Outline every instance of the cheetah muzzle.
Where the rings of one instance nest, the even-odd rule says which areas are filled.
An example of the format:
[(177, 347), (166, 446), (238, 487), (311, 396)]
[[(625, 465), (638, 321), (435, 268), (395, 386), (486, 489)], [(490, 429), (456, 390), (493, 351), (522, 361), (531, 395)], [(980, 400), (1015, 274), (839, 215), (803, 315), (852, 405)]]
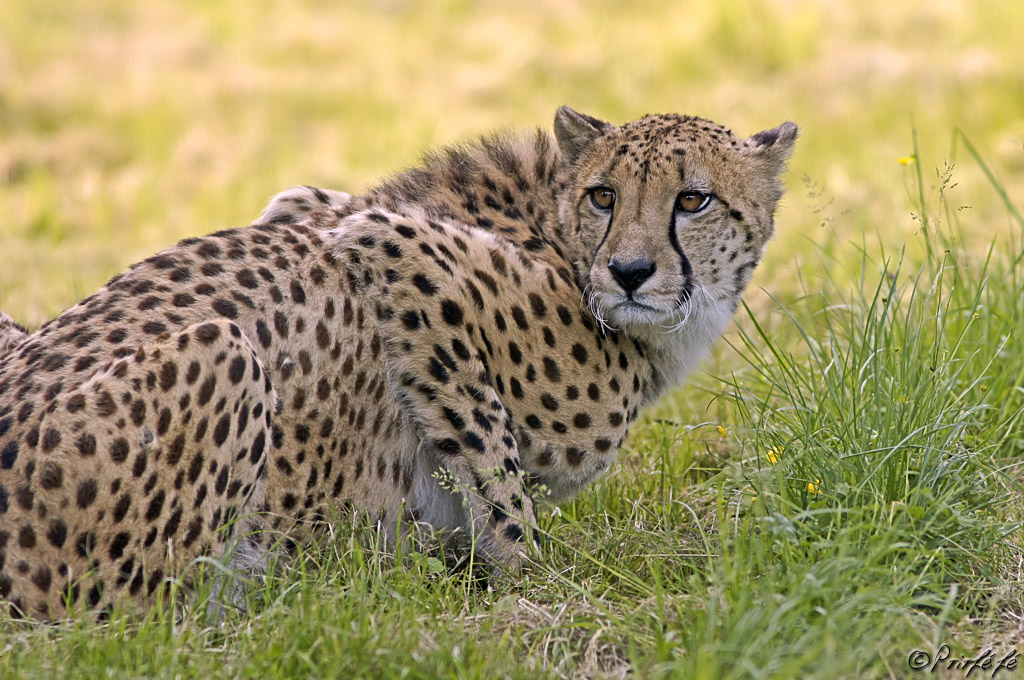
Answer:
[(535, 541), (534, 499), (566, 499), (608, 469), (640, 408), (685, 378), (726, 326), (773, 230), (773, 213), (783, 191), (779, 179), (798, 132), (792, 122), (742, 140), (709, 120), (675, 115), (648, 116), (619, 128), (564, 107), (556, 112), (554, 132), (490, 137), (437, 152), (360, 197), (301, 186), (277, 196), (254, 225), (187, 239), (111, 279), (106, 286), (31, 334), (0, 316), (0, 595), (14, 615), (50, 620), (104, 610), (122, 600), (147, 605), (166, 582), (201, 555), (222, 556), (240, 542), (255, 555), (279, 535), (298, 536), (348, 512), (372, 513), (386, 527), (422, 525), (466, 534), (492, 563), (515, 573)]

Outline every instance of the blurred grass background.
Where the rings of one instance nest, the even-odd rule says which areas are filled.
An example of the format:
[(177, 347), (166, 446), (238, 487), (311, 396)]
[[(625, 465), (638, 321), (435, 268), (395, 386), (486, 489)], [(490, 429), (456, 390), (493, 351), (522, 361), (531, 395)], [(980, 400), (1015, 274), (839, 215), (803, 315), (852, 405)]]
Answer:
[[(381, 0), (356, 3), (255, 1), (3, 0), (0, 11), (0, 307), (33, 328), (98, 287), (112, 274), (180, 238), (249, 222), (273, 193), (302, 182), (355, 192), (415, 161), (422, 149), (499, 128), (549, 125), (556, 106), (563, 104), (620, 123), (650, 112), (685, 112), (712, 118), (745, 136), (791, 118), (803, 127), (775, 240), (755, 283), (780, 293), (796, 292), (794, 260), (813, 290), (820, 245), (842, 266), (860, 260), (853, 243), (914, 244), (920, 226), (912, 219), (908, 169), (896, 160), (911, 155), (911, 128), (919, 130), (926, 183), (937, 184), (934, 168), (951, 159), (951, 130), (960, 126), (996, 170), (1011, 196), (1024, 187), (1024, 5), (1007, 0), (967, 0), (826, 2), (807, 0), (692, 2), (543, 0), (531, 3)], [(1008, 223), (1005, 213), (973, 167), (958, 168), (952, 202), (972, 209), (980, 247)], [(761, 295), (754, 287), (749, 297), (756, 306)]]

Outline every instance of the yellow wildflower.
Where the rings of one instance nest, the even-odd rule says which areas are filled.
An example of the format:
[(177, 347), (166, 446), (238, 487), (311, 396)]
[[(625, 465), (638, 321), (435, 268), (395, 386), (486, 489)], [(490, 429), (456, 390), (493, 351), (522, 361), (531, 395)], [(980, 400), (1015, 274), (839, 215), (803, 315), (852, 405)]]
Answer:
[(767, 450), (765, 454), (767, 461), (773, 465), (777, 464), (779, 461), (781, 456), (782, 450), (781, 448), (772, 447)]
[(728, 433), (726, 429), (726, 428), (721, 425), (717, 425), (716, 429), (721, 438), (723, 439), (727, 438)]
[(897, 161), (901, 166), (907, 166), (911, 165), (916, 162), (916, 155), (912, 155), (899, 158)]
[(820, 487), (822, 480), (816, 478), (814, 482), (808, 482), (806, 488), (807, 492), (813, 495), (820, 495), (823, 493)]

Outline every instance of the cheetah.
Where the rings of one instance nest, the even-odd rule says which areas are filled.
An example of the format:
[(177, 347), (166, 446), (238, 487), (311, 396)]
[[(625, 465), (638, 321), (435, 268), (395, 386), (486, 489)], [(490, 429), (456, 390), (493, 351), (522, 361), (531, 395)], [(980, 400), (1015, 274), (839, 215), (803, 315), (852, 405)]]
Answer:
[(296, 535), (351, 512), (374, 512), (384, 526), (419, 525), (462, 532), (490, 565), (514, 575), (536, 552), (535, 502), (567, 499), (609, 468), (641, 408), (684, 379), (726, 327), (773, 231), (773, 214), (782, 194), (781, 175), (798, 133), (793, 122), (742, 139), (707, 119), (655, 114), (618, 127), (562, 106), (555, 115), (554, 133), (504, 134), (441, 150), (358, 197), (304, 186), (277, 196), (253, 225), (185, 240), (113, 277), (105, 287), (30, 334), (9, 322), (0, 359), (0, 596), (14, 616), (50, 620), (106, 612), (118, 602), (147, 607), (172, 576), (201, 555), (223, 556), (233, 545), (265, 550), (264, 535)]

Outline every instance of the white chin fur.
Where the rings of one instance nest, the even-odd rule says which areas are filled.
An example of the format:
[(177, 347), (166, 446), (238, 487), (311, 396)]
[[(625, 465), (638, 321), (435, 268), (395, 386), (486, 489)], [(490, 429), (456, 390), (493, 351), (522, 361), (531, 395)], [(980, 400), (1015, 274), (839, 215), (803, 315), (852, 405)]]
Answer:
[[(709, 301), (705, 296), (694, 296), (687, 307), (664, 311), (644, 306), (642, 297), (639, 305), (621, 304), (626, 301), (625, 296), (608, 296), (604, 299), (619, 297), (611, 305), (599, 307), (606, 325), (644, 342), (655, 353), (650, 358), (666, 381), (666, 387), (681, 383), (707, 354), (728, 323), (732, 315), (730, 306), (723, 302)], [(605, 300), (599, 298), (598, 305)]]
[(597, 309), (607, 326), (617, 330), (629, 331), (637, 327), (654, 327), (668, 330), (683, 319), (683, 315), (677, 307), (667, 307), (652, 300), (647, 300), (645, 296), (641, 296), (637, 299), (631, 300), (620, 294), (604, 294), (597, 297), (595, 301)]
[(610, 327), (628, 332), (637, 327), (655, 327), (668, 326), (673, 318), (674, 314), (634, 305), (622, 305), (604, 313), (606, 322)]

